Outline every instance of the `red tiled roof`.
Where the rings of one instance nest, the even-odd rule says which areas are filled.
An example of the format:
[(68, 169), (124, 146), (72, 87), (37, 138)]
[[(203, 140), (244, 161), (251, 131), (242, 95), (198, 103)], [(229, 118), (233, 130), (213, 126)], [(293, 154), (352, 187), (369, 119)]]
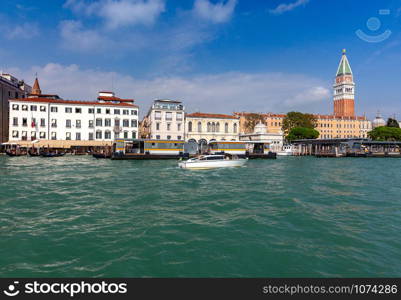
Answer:
[(189, 117), (206, 118), (212, 118), (229, 119), (239, 119), (235, 116), (222, 114), (218, 114), (204, 113), (197, 112), (195, 113), (188, 114), (185, 116)]
[(97, 101), (81, 101), (71, 100), (55, 99), (43, 98), (37, 97), (39, 98), (26, 98), (10, 99), (10, 101), (30, 102), (45, 103), (63, 104), (80, 105), (97, 105), (110, 106), (129, 107), (133, 108), (133, 107), (137, 108), (138, 106), (134, 104), (122, 103), (114, 103), (106, 102), (102, 103)]
[(99, 96), (98, 99), (99, 100), (109, 101), (113, 101), (130, 102), (134, 102), (134, 99), (123, 99), (116, 97), (103, 96)]

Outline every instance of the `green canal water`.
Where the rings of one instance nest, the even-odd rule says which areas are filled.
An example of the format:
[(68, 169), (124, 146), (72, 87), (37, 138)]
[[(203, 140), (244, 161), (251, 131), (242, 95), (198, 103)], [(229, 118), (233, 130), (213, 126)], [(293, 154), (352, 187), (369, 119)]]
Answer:
[(0, 156), (0, 277), (7, 277), (279, 277), (338, 277), (401, 276), (401, 159), (321, 159), (309, 157), (297, 157), (250, 161), (246, 168), (194, 171), (177, 169), (177, 161), (122, 161), (98, 160), (88, 157), (37, 158)]

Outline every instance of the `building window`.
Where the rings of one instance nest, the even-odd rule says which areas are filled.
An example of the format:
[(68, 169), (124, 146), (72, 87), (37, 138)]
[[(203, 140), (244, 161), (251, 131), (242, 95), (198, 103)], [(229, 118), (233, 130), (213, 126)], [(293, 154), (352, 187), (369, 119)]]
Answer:
[(46, 123), (44, 118), (41, 118), (40, 125), (41, 127), (45, 127), (46, 125), (45, 126)]
[(134, 130), (132, 133), (132, 139), (136, 139), (136, 133)]
[(159, 140), (160, 140), (160, 135), (156, 135), (156, 139)]
[(177, 131), (181, 131), (181, 123), (178, 123), (177, 126)]
[(215, 132), (216, 130), (216, 126), (214, 122), (212, 124), (212, 132)]
[(161, 120), (161, 111), (155, 111), (155, 120)]
[(234, 131), (233, 129), (234, 133), (237, 133), (237, 123), (235, 123), (234, 126)]
[(72, 108), (70, 107), (65, 107), (65, 113), (72, 113)]
[(46, 132), (40, 132), (40, 137), (41, 139), (45, 139), (46, 137)]
[(182, 121), (183, 118), (182, 117), (183, 114), (181, 112), (177, 112), (176, 115), (176, 120), (178, 121)]
[(93, 128), (94, 126), (94, 121), (93, 120), (89, 120), (89, 125), (88, 126), (89, 128)]
[(89, 140), (93, 140), (94, 139), (93, 136), (93, 132), (90, 132), (89, 135)]
[(57, 120), (56, 119), (52, 119), (51, 122), (51, 127), (56, 128), (57, 126)]
[(156, 130), (159, 131), (160, 129), (160, 123), (156, 123)]
[(30, 108), (31, 111), (37, 111), (37, 106), (35, 105), (31, 105)]
[(26, 105), (22, 105), (22, 111), (28, 111), (28, 106)]
[(82, 109), (80, 108), (75, 108), (75, 113), (82, 113)]
[(169, 135), (167, 135), (167, 139), (170, 140), (171, 140), (171, 136)]
[(76, 128), (81, 128), (81, 120), (76, 120)]
[(171, 121), (172, 119), (172, 112), (166, 112), (165, 117), (165, 118), (167, 121)]
[(56, 132), (52, 132), (51, 134), (51, 138), (52, 140), (56, 140), (57, 138), (57, 133)]
[(198, 132), (202, 132), (202, 126), (201, 122), (198, 122)]
[(36, 118), (32, 118), (31, 125), (32, 128), (35, 128), (37, 126), (36, 122)]
[(123, 127), (129, 127), (129, 120), (128, 119), (124, 119), (123, 122)]
[(167, 123), (167, 131), (170, 131), (171, 127), (171, 123)]
[(46, 106), (40, 106), (40, 111), (42, 112), (46, 112)]
[(217, 123), (216, 124), (216, 132), (220, 132), (220, 126), (219, 122)]
[(101, 118), (97, 118), (96, 121), (96, 126), (103, 126), (102, 123), (102, 119)]
[(106, 114), (110, 114), (111, 112), (111, 110), (110, 109), (106, 109)]
[(27, 140), (27, 131), (22, 131), (22, 137), (21, 135), (22, 139), (23, 140)]
[(17, 104), (13, 104), (12, 107), (13, 110), (18, 111), (19, 109), (19, 105)]
[(228, 133), (229, 129), (228, 130), (229, 126), (228, 123), (225, 123), (225, 133)]
[(211, 124), (209, 121), (207, 124), (207, 132), (211, 132)]
[(111, 125), (111, 119), (106, 118), (105, 121), (105, 125), (106, 127), (110, 127)]
[(131, 127), (132, 127), (136, 128), (137, 126), (137, 120), (131, 120)]
[(120, 124), (120, 119), (116, 119), (114, 120), (115, 126), (118, 126), (119, 128)]
[(131, 110), (131, 115), (137, 115), (138, 114), (137, 110)]
[(96, 139), (102, 139), (102, 131), (96, 131)]
[(13, 119), (13, 126), (18, 126), (18, 119), (19, 118), (15, 117)]
[(120, 110), (118, 109), (114, 109), (114, 114), (116, 115), (120, 115)]
[(22, 126), (26, 127), (27, 125), (27, 118), (22, 118)]
[(12, 132), (12, 137), (14, 138), (18, 138), (19, 134), (19, 132), (15, 130), (13, 131)]
[(191, 120), (188, 124), (188, 132), (192, 132), (192, 123)]
[(71, 132), (66, 132), (66, 140), (71, 140)]
[(66, 120), (66, 128), (71, 128), (71, 120)]
[(51, 107), (51, 112), (56, 113), (58, 112), (58, 108), (54, 106)]
[(128, 132), (126, 131), (124, 131), (124, 138), (127, 139), (128, 137)]
[(89, 108), (88, 111), (89, 114), (94, 114), (94, 110), (95, 112), (94, 108)]
[(81, 133), (80, 132), (76, 132), (76, 140), (81, 140)]
[(111, 131), (107, 130), (105, 132), (105, 139), (111, 139)]
[(181, 140), (181, 136), (177, 136), (177, 139), (180, 140)]
[(123, 110), (123, 115), (129, 115), (129, 110)]

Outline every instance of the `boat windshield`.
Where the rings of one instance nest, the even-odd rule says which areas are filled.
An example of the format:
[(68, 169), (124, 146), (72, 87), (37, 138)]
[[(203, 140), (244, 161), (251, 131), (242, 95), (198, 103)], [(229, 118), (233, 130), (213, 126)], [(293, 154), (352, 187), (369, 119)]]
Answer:
[(224, 159), (224, 156), (222, 155), (215, 155), (211, 156), (208, 156), (200, 157), (199, 160), (220, 160)]

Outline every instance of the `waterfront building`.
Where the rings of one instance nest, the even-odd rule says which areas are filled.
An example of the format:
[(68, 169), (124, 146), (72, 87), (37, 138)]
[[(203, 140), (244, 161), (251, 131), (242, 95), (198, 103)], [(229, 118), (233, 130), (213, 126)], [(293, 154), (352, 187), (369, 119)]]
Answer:
[[(49, 146), (55, 145), (59, 146), (61, 141), (66, 141), (63, 145), (68, 148), (72, 145), (98, 146), (108, 144), (115, 138), (138, 138), (138, 108), (133, 99), (123, 99), (116, 97), (113, 92), (100, 92), (96, 101), (87, 101), (65, 100), (56, 95), (42, 94), (37, 78), (29, 97), (10, 99), (9, 141), (19, 143), (37, 141)], [(102, 141), (107, 143), (97, 143)]]
[(239, 141), (239, 118), (232, 115), (218, 114), (195, 112), (197, 113), (186, 114), (186, 129), (185, 140), (195, 142), (199, 144), (206, 144), (212, 141)]
[(249, 142), (253, 144), (260, 144), (267, 145), (270, 151), (274, 152), (278, 152), (282, 151), (282, 149), (284, 142), (284, 136), (282, 131), (276, 132), (271, 132), (268, 127), (264, 123), (260, 122), (255, 126), (253, 133), (245, 133), (240, 135), (240, 141)]
[(146, 139), (167, 140), (184, 140), (185, 126), (185, 108), (180, 101), (164, 99), (160, 100), (155, 100), (141, 123), (141, 137)]
[(8, 141), (9, 135), (9, 99), (14, 98), (22, 98), (26, 96), (31, 92), (31, 87), (24, 82), (23, 80), (19, 80), (13, 76), (9, 74), (5, 74), (0, 71), (0, 144)]
[[(319, 139), (344, 138), (367, 138), (367, 133), (372, 130), (372, 122), (367, 119), (366, 116), (359, 116), (355, 115), (355, 85), (351, 68), (344, 49), (342, 55), (336, 74), (335, 83), (333, 86), (334, 93), (333, 100), (333, 115), (315, 114), (317, 125), (315, 129), (320, 133)], [(260, 115), (264, 120), (268, 127), (270, 132), (275, 133), (280, 133), (286, 114), (279, 114), (267, 113)], [(234, 114), (240, 117), (240, 123), (241, 133), (250, 133), (254, 128), (247, 128), (247, 117), (252, 113), (241, 112)]]

